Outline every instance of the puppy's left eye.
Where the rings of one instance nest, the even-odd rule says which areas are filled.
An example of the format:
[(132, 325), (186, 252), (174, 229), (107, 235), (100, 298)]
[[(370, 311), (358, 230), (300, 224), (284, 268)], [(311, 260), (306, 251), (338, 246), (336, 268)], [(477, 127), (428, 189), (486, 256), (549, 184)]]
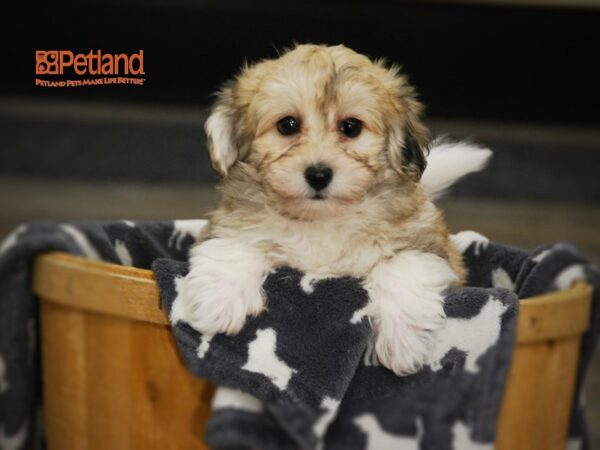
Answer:
[(300, 130), (300, 121), (296, 118), (291, 116), (287, 116), (277, 122), (277, 128), (280, 134), (284, 136), (287, 136), (298, 133)]
[(359, 135), (362, 129), (362, 123), (359, 119), (353, 118), (348, 118), (343, 120), (339, 124), (339, 129), (344, 135), (348, 137), (353, 138)]

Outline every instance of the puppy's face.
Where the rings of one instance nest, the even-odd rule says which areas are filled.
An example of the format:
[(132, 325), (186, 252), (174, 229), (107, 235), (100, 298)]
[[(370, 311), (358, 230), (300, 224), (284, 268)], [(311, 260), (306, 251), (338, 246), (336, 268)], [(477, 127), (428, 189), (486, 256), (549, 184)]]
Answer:
[(331, 47), (302, 45), (274, 60), (264, 61), (252, 67), (244, 69), (239, 77), (224, 88), (206, 126), (213, 166), (224, 177), (235, 176), (234, 164), (247, 164), (252, 166), (272, 208), (288, 217), (303, 220), (314, 220), (342, 213), (349, 205), (356, 204), (377, 193), (379, 187), (395, 183), (417, 182), (425, 166), (423, 150), (428, 134), (419, 121), (420, 105), (415, 99), (413, 90), (395, 68), (388, 69), (381, 62), (374, 62), (342, 46)]

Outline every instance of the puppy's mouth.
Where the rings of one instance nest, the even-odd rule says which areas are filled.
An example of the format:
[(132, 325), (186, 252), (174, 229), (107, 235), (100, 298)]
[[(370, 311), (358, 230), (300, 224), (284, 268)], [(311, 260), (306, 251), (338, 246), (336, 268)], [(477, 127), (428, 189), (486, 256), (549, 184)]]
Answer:
[(312, 195), (314, 196), (310, 197), (313, 200), (325, 200), (327, 197), (323, 194), (319, 192), (316, 193)]

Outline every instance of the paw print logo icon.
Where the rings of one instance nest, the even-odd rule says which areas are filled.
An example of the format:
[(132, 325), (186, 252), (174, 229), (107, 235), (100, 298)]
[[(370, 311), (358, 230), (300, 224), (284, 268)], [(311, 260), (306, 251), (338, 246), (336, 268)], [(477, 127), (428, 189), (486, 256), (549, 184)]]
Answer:
[(55, 50), (36, 50), (36, 75), (52, 75), (59, 74), (59, 51)]

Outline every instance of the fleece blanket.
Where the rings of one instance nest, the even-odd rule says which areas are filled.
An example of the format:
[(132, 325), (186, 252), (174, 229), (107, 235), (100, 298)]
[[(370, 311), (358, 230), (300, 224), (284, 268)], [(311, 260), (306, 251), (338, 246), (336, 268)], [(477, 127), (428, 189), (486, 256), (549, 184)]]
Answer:
[[(452, 237), (464, 255), (469, 271), (468, 287), (448, 289), (445, 300), (446, 327), (438, 333), (431, 364), (412, 376), (400, 377), (371, 362), (371, 328), (363, 310), (369, 299), (357, 279), (341, 278), (314, 282), (292, 268), (281, 268), (270, 275), (265, 282), (269, 310), (249, 321), (238, 336), (202, 336), (183, 322), (172, 323), (177, 345), (190, 371), (219, 385), (205, 437), (212, 448), (226, 450), (259, 449), (413, 449), (456, 450), (493, 448), (497, 418), (514, 342), (518, 299), (568, 287), (576, 280), (584, 278), (596, 286), (592, 326), (584, 338), (568, 444), (570, 449), (588, 449), (581, 398), (584, 375), (596, 343), (599, 326), (600, 275), (570, 244), (563, 243), (542, 247), (530, 252), (489, 241), (475, 232), (463, 232)], [(65, 251), (93, 259), (155, 270), (166, 311), (177, 307), (181, 282), (188, 269), (187, 254), (205, 221), (130, 222), (120, 221), (107, 223), (36, 223), (20, 226), (0, 244), (0, 450), (38, 448), (42, 434), (37, 331), (37, 305), (30, 288), (31, 264), (34, 255), (48, 251)]]

